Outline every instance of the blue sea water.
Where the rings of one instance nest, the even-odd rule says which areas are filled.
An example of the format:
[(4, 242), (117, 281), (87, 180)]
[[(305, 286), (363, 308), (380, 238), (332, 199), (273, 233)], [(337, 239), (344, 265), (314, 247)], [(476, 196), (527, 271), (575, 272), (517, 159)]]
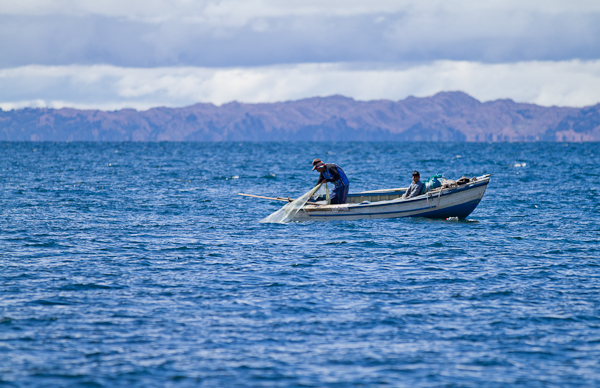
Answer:
[[(0, 387), (398, 387), (479, 386), (577, 387), (600, 384), (600, 145), (553, 143), (495, 144), (437, 143), (0, 143)], [(238, 196), (239, 192), (271, 196), (298, 196), (312, 187), (317, 179), (310, 162), (316, 157), (341, 165), (351, 180), (351, 191), (407, 186), (414, 168), (424, 177), (439, 173), (451, 178), (492, 173), (492, 180), (480, 205), (466, 221), (457, 222), (416, 218), (315, 223), (262, 224), (258, 221), (279, 208), (281, 203)]]

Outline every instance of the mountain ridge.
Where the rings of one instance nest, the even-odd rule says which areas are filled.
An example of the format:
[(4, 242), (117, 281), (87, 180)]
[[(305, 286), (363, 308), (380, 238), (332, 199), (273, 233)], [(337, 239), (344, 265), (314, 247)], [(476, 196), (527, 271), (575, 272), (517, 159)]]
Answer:
[(600, 104), (581, 108), (559, 107), (546, 107), (504, 99), (482, 102), (462, 91), (441, 92), (429, 97), (408, 97), (401, 101), (383, 100), (358, 101), (341, 95), (314, 97), (291, 101), (253, 104), (232, 102), (218, 106), (211, 103), (200, 103), (180, 108), (157, 107), (142, 111), (127, 109), (113, 111), (39, 108), (27, 108), (0, 112), (0, 141), (320, 141), (458, 141), (481, 142), (508, 141), (600, 141)]

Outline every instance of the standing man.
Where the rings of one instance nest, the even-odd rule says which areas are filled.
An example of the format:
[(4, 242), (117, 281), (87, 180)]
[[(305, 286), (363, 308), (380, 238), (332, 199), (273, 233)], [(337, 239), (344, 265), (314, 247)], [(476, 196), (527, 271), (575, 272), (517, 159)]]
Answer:
[(323, 163), (320, 159), (316, 158), (312, 163), (314, 172), (315, 168), (320, 174), (317, 185), (323, 182), (334, 182), (335, 187), (330, 198), (332, 204), (341, 204), (346, 203), (349, 187), (349, 181), (342, 169), (334, 163)]
[(412, 182), (411, 184), (405, 193), (401, 198), (406, 199), (414, 197), (420, 195), (423, 189), (424, 185), (420, 180), (420, 176), (419, 172), (415, 170), (412, 175)]

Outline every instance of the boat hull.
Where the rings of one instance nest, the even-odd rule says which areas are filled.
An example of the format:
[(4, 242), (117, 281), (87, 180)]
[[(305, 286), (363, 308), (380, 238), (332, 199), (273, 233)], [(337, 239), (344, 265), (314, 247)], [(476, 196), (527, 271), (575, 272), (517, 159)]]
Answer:
[[(478, 205), (482, 198), (489, 182), (489, 174), (466, 184), (453, 188), (440, 190), (436, 192), (424, 194), (410, 199), (404, 199), (398, 198), (385, 201), (356, 203), (337, 205), (307, 205), (295, 215), (293, 221), (319, 221), (342, 220), (376, 219), (410, 217), (445, 218), (454, 217), (463, 219), (470, 215)], [(354, 196), (362, 195), (359, 193)]]

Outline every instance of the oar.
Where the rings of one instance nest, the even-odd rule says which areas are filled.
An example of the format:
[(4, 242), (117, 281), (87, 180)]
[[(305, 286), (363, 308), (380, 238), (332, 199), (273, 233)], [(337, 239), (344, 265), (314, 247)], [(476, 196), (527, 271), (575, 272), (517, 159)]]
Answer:
[(288, 197), (286, 198), (280, 197), (270, 197), (254, 195), (241, 193), (238, 193), (238, 195), (250, 197), (265, 199), (281, 201), (291, 202), (294, 200)]

